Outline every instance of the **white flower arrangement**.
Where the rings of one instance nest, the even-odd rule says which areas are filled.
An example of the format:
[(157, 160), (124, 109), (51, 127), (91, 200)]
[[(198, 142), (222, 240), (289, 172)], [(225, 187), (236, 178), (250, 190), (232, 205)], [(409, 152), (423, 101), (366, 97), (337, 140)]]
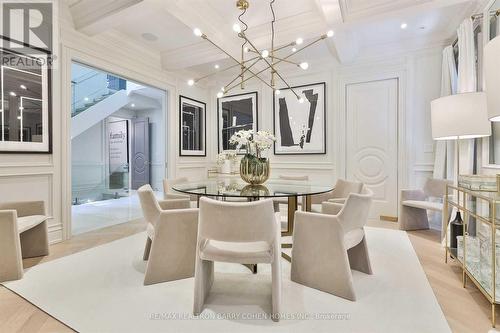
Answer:
[(235, 151), (225, 151), (217, 155), (216, 162), (219, 165), (223, 165), (226, 160), (228, 161), (235, 162), (237, 158), (237, 155)]
[(240, 130), (232, 135), (230, 139), (230, 143), (235, 145), (238, 150), (243, 147), (246, 149), (246, 153), (249, 154), (254, 155), (260, 158), (262, 152), (272, 147), (272, 145), (276, 140), (275, 136), (268, 131), (261, 130), (256, 132), (253, 130)]

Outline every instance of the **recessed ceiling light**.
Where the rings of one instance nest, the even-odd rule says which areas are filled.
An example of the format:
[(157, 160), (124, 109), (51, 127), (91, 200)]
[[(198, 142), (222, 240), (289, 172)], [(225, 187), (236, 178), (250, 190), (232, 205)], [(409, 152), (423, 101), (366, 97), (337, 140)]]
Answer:
[(15, 92), (11, 91), (10, 93), (9, 91), (9, 95), (14, 97), (17, 96)]
[(142, 33), (142, 38), (146, 40), (151, 42), (153, 41), (157, 41), (158, 39), (159, 38), (155, 35), (151, 33), (147, 32), (146, 33)]
[(408, 24), (406, 23), (402, 23), (401, 25), (401, 29), (406, 29), (408, 26)]
[(27, 87), (25, 85), (21, 84), (20, 87), (21, 89), (26, 90), (27, 90)]
[(215, 69), (219, 69), (221, 67), (217, 64), (215, 64), (214, 67)]

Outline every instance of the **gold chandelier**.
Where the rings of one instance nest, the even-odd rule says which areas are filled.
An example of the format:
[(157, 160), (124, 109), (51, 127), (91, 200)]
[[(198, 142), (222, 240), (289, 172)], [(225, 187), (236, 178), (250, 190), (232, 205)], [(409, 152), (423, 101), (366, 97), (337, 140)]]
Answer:
[[(249, 0), (237, 0), (236, 6), (243, 12), (237, 17), (241, 25), (237, 23), (233, 25), (233, 29), (243, 41), (241, 48), (241, 57), (239, 61), (228, 52), (214, 42), (198, 28), (194, 28), (194, 34), (209, 42), (235, 62), (236, 64), (223, 69), (195, 79), (189, 79), (187, 83), (191, 86), (200, 81), (216, 74), (236, 67), (240, 67), (240, 73), (228, 83), (224, 85), (217, 94), (219, 98), (238, 87), (244, 90), (246, 82), (254, 78), (259, 80), (274, 91), (275, 94), (280, 94), (279, 89), (276, 89), (276, 78), (283, 82), (286, 87), (292, 91), (301, 104), (304, 100), (298, 95), (278, 70), (276, 66), (282, 63), (287, 63), (295, 65), (306, 71), (309, 66), (307, 62), (298, 63), (290, 60), (291, 57), (322, 40), (333, 36), (334, 32), (331, 30), (308, 43), (303, 45), (304, 42), (302, 38), (298, 38), (294, 41), (275, 48), (274, 42), (275, 36), (274, 26), (275, 22), (275, 15), (273, 7), (275, 0), (271, 0), (269, 4), (273, 19), (271, 22), (271, 49), (258, 50), (252, 41), (250, 41), (246, 34), (248, 26), (242, 19), (249, 7)], [(290, 53), (285, 56), (279, 57), (276, 52), (290, 48)], [(256, 64), (265, 62), (265, 68), (256, 71), (252, 69)], [(270, 70), (270, 82), (266, 81), (261, 75)], [(245, 56), (252, 53), (251, 57)]]

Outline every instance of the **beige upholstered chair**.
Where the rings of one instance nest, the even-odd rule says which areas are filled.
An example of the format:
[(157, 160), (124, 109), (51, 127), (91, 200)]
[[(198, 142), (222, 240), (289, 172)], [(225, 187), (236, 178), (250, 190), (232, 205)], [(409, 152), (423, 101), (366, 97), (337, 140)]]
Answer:
[(194, 270), (198, 217), (198, 209), (190, 207), (189, 198), (158, 201), (150, 185), (145, 185), (138, 189), (138, 193), (144, 217), (147, 224), (147, 239), (143, 259), (148, 260), (144, 283), (146, 285), (191, 277), (194, 275)]
[(179, 178), (168, 179), (164, 179), (163, 181), (164, 199), (180, 199), (187, 198), (191, 200), (189, 201), (197, 202), (198, 200), (198, 196), (194, 195), (183, 194), (175, 191), (171, 188), (175, 185), (189, 182), (189, 179), (186, 177), (177, 177)]
[(323, 202), (325, 212), (329, 211), (329, 206), (335, 207), (332, 211), (339, 208), (338, 214), (332, 215), (303, 212), (296, 212), (292, 254), (291, 280), (298, 283), (354, 301), (356, 298), (353, 283), (351, 268), (368, 274), (372, 274), (364, 230), (364, 226), (367, 220), (372, 200), (372, 194), (370, 190), (366, 190), (367, 194), (349, 194), (344, 204)]
[(22, 259), (25, 258), (44, 256), (49, 254), (47, 218), (43, 201), (31, 201), (29, 202), (13, 202), (0, 204), (0, 282), (19, 279), (23, 277), (23, 266)]
[[(423, 190), (418, 189), (414, 190), (401, 190), (400, 225), (400, 230), (410, 230), (429, 229), (429, 224), (427, 210), (443, 212), (443, 202), (446, 191), (446, 184), (452, 184), (452, 180), (432, 179), (428, 179), (425, 184)], [(445, 224), (444, 217), (445, 214), (441, 214), (442, 218), (442, 236), (444, 236), (444, 228)]]
[[(311, 196), (311, 211), (314, 212), (320, 213), (322, 208), (322, 203), (326, 201), (343, 204), (350, 193), (361, 193), (363, 188), (363, 184), (359, 182), (355, 182), (347, 181), (342, 179), (338, 179), (333, 190), (329, 192), (317, 195)], [(303, 204), (305, 205), (305, 201)]]
[(209, 293), (214, 277), (214, 261), (247, 264), (269, 263), (272, 267), (272, 320), (279, 320), (281, 292), (280, 247), (280, 231), (274, 213), (272, 200), (264, 200), (246, 203), (224, 202), (217, 201), (207, 198), (201, 198), (200, 205), (199, 223), (196, 256), (196, 262), (193, 312), (196, 316), (202, 312), (206, 297)]

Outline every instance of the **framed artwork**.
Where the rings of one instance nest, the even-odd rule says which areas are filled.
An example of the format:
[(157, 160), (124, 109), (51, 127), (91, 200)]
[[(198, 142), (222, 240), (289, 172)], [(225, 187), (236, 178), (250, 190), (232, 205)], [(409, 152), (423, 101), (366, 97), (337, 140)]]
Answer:
[(301, 104), (290, 88), (280, 89), (280, 94), (273, 97), (273, 117), (274, 133), (277, 139), (274, 146), (274, 155), (320, 154), (326, 154), (326, 84), (324, 82), (314, 84), (292, 87), (295, 92), (305, 101)]
[(234, 150), (239, 154), (243, 154), (243, 150), (238, 151), (235, 145), (230, 144), (230, 139), (233, 134), (241, 130), (258, 130), (258, 96), (257, 92), (251, 92), (242, 94), (222, 97), (217, 99), (218, 109), (217, 121), (218, 133), (218, 153), (222, 152), (226, 150)]
[(202, 102), (183, 96), (179, 96), (179, 156), (206, 156), (206, 104)]
[(49, 67), (51, 60), (51, 53), (47, 50), (38, 48), (0, 36), (0, 153), (51, 153), (51, 134), (52, 136), (50, 102), (51, 82), (50, 77), (51, 71)]

